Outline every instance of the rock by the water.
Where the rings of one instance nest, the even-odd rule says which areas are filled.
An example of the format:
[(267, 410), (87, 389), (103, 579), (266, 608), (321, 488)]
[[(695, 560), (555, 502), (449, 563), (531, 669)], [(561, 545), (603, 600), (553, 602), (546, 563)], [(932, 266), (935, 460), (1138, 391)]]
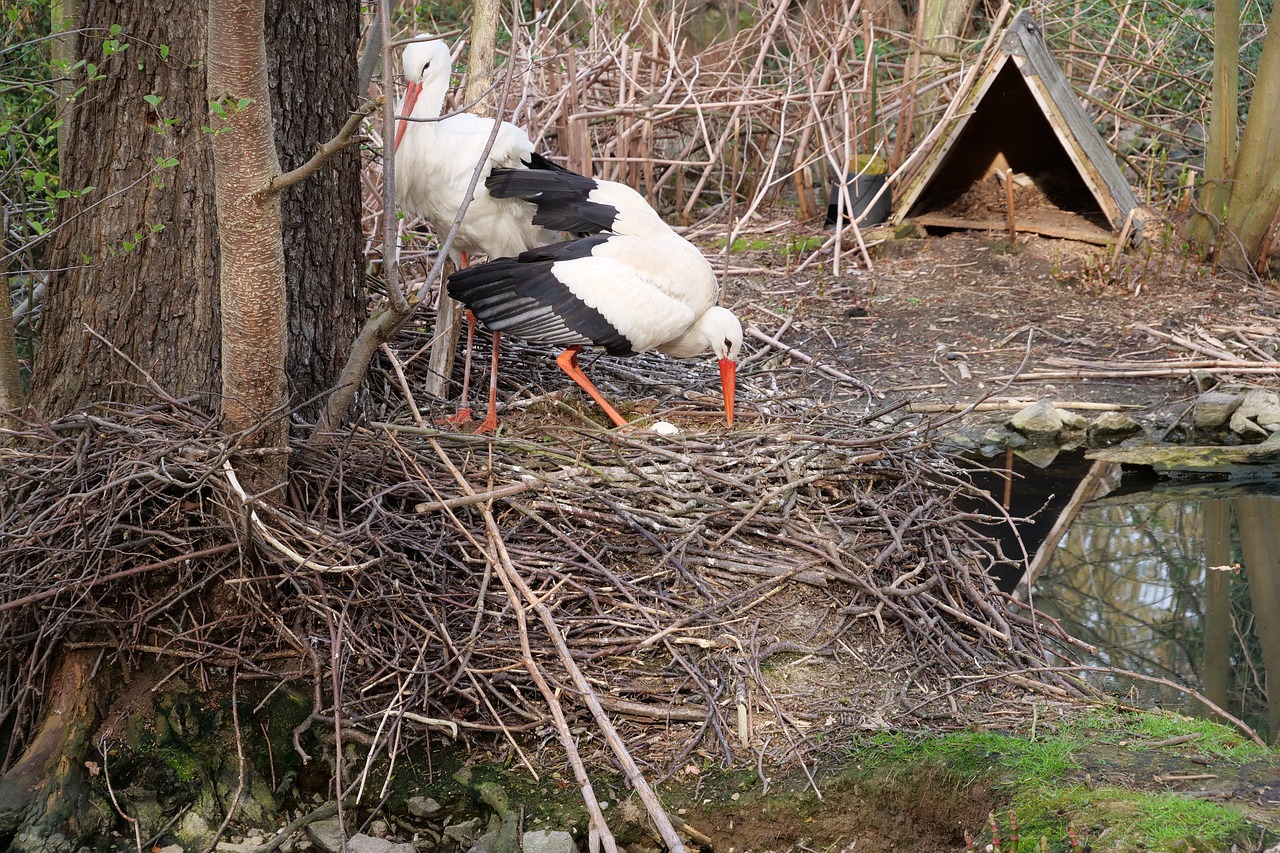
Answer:
[(1231, 428), (1242, 435), (1253, 434), (1265, 434), (1280, 430), (1280, 394), (1262, 389), (1251, 389), (1244, 394), (1239, 406), (1231, 417)]
[(982, 449), (989, 448), (1002, 449), (1006, 447), (1021, 447), (1027, 443), (1026, 437), (1019, 433), (1015, 432), (1004, 426), (992, 426), (983, 433), (980, 440)]
[(1224, 427), (1232, 415), (1240, 405), (1243, 399), (1242, 395), (1218, 391), (1202, 393), (1195, 402), (1192, 415), (1193, 425), (1198, 430), (1215, 430)]
[(1089, 425), (1089, 432), (1091, 436), (1104, 439), (1128, 436), (1142, 431), (1142, 425), (1135, 418), (1120, 412), (1103, 412)]
[(1089, 425), (1088, 419), (1082, 415), (1072, 411), (1063, 409), (1057, 409), (1064, 429), (1078, 431), (1082, 431), (1087, 429)]
[(1030, 438), (1054, 438), (1063, 430), (1063, 421), (1061, 413), (1048, 399), (1037, 402), (1016, 413), (1008, 422), (1009, 427)]
[(564, 831), (542, 830), (524, 832), (522, 840), (522, 848), (525, 853), (578, 853), (578, 849), (570, 833)]

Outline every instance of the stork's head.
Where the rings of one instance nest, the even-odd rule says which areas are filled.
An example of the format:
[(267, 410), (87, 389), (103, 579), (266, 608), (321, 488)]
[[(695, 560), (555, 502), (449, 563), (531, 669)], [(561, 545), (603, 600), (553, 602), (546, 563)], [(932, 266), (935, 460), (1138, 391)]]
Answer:
[[(402, 116), (411, 116), (424, 87), (431, 89), (435, 83), (441, 88), (440, 97), (442, 103), (451, 71), (452, 59), (449, 48), (443, 40), (433, 39), (429, 41), (416, 41), (406, 46), (401, 56), (402, 68), (406, 83), (406, 93), (399, 111)], [(409, 123), (401, 121), (396, 130), (396, 146), (397, 148)], [(425, 33), (414, 38), (430, 38)]]
[(734, 401), (736, 386), (736, 369), (738, 357), (743, 341), (743, 330), (739, 319), (729, 310), (720, 306), (713, 306), (702, 315), (698, 324), (702, 333), (706, 335), (710, 348), (718, 359), (721, 376), (727, 425), (732, 426), (734, 417)]

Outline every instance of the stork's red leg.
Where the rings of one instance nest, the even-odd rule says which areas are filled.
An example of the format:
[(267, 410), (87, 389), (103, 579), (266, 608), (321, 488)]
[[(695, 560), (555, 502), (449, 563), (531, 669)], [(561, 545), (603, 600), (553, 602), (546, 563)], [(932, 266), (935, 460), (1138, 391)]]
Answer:
[[(473, 313), (468, 309), (466, 313), (468, 324), (467, 340), (464, 355), (463, 377), (458, 407), (455, 415), (444, 420), (455, 427), (473, 421), (473, 415), (469, 400), (469, 390), (471, 370), (471, 356), (475, 331), (476, 319)], [(468, 255), (464, 252), (459, 255), (459, 269), (465, 269), (469, 267)]]
[(582, 348), (578, 346), (572, 346), (563, 351), (556, 359), (557, 365), (598, 403), (615, 424), (620, 427), (627, 426), (627, 422), (605, 399), (601, 393), (586, 376), (577, 363), (577, 356)]
[(487, 416), (479, 428), (478, 432), (495, 432), (498, 424), (496, 411), (497, 381), (497, 373), (499, 361), (500, 342), (501, 332), (493, 331), (492, 336), (492, 353), (489, 392), (489, 399)]

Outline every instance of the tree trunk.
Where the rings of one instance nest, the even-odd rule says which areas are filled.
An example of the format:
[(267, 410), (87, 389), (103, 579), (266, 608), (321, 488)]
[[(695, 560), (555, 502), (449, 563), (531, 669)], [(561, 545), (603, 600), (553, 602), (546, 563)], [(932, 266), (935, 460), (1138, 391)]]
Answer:
[(225, 430), (235, 433), (251, 430), (241, 447), (255, 463), (247, 476), (250, 491), (259, 492), (283, 482), (287, 423), (281, 410), (286, 402), (285, 359), (286, 335), (286, 303), (280, 196), (266, 187), (280, 172), (275, 143), (264, 39), (265, 0), (209, 0), (207, 68), (220, 248), (220, 275), (222, 315), (222, 412)]
[[(359, 150), (353, 146), (336, 155), (317, 175), (284, 190), (281, 195), (288, 316), (287, 378), (290, 398), (306, 419), (314, 419), (323, 404), (322, 395), (332, 387), (344, 365), (365, 314), (363, 282), (363, 235), (358, 225), (362, 209)], [(360, 30), (359, 5), (339, 0), (318, 0), (305, 4), (268, 0), (266, 34), (276, 141), (281, 168), (287, 172), (308, 160), (322, 143), (334, 136), (363, 97), (356, 85)]]
[[(66, 116), (67, 135), (62, 161), (62, 188), (73, 191), (93, 185), (93, 192), (63, 201), (47, 257), (50, 271), (40, 343), (36, 359), (32, 401), (53, 417), (99, 401), (131, 402), (150, 395), (141, 389), (142, 377), (103, 342), (86, 333), (86, 326), (100, 333), (175, 396), (202, 395), (211, 409), (220, 367), (216, 240), (212, 191), (212, 165), (206, 133), (203, 67), (204, 19), (199, 8), (183, 2), (134, 3), (123, 0), (87, 0), (82, 10), (82, 56), (97, 65), (102, 80), (78, 79), (87, 88)], [(104, 37), (117, 24), (129, 49), (104, 59)], [(153, 106), (143, 98), (149, 95), (163, 98)]]
[[(1205, 253), (1217, 246), (1222, 262), (1231, 268), (1244, 269), (1265, 262), (1280, 211), (1280, 172), (1274, 168), (1275, 153), (1280, 143), (1280, 104), (1273, 94), (1280, 89), (1280, 6), (1272, 12), (1263, 45), (1246, 124), (1232, 170), (1230, 184), (1224, 194), (1221, 184), (1207, 183), (1199, 198), (1200, 210), (1216, 221), (1220, 220), (1218, 233), (1197, 224), (1192, 236), (1197, 246)], [(1214, 103), (1214, 112), (1236, 108), (1236, 104)]]
[[(63, 201), (46, 257), (50, 272), (31, 400), (50, 418), (106, 401), (130, 405), (155, 401), (139, 369), (169, 393), (216, 411), (223, 363), (219, 240), (237, 254), (257, 247), (262, 235), (242, 240), (233, 221), (219, 239), (215, 220), (213, 162), (206, 84), (206, 6), (167, 0), (83, 0), (80, 46), (87, 65), (74, 83), (86, 88), (66, 114), (66, 144), (61, 150), (62, 188), (95, 190)], [(103, 837), (96, 815), (108, 826), (117, 820), (110, 803), (73, 813), (81, 797), (88, 724), (120, 687), (108, 661), (95, 671), (75, 652), (61, 657), (44, 688), (39, 730), (11, 716), (2, 738), (12, 749), (0, 786), (0, 849), (74, 849), (84, 837)], [(312, 395), (330, 385), (362, 311), (358, 158), (341, 153), (323, 171), (286, 195), (290, 224), (306, 233), (285, 232), (295, 266), (287, 273), (295, 291), (289, 322), (301, 337), (293, 346), (297, 394)], [(354, 108), (354, 74), (339, 70), (353, 61), (358, 34), (357, 9), (341, 0), (321, 0), (300, 11), (280, 2), (268, 27), (279, 56), (279, 137), (289, 157), (309, 157)], [(236, 116), (256, 118), (266, 140), (256, 148), (260, 161), (274, 159), (260, 15), (254, 30), (239, 35), (257, 39), (262, 74), (257, 92), (233, 97)], [(269, 310), (279, 353), (283, 354), (284, 294), (279, 203), (273, 223), (262, 230), (272, 244), (249, 259), (267, 257), (278, 285)], [(240, 330), (235, 358), (259, 361), (263, 336), (247, 326)], [(229, 30), (220, 27), (212, 52), (216, 61), (232, 59)], [(284, 355), (269, 372), (279, 403), (284, 401)], [(107, 339), (110, 345), (85, 332), (86, 325)], [(232, 203), (255, 204), (241, 194)], [(8, 679), (25, 677), (12, 667)]]
[(1211, 241), (1216, 231), (1214, 222), (1220, 222), (1231, 193), (1229, 181), (1235, 157), (1238, 130), (1240, 9), (1238, 0), (1221, 0), (1215, 4), (1213, 55), (1209, 131), (1206, 143), (1202, 205), (1209, 217), (1196, 225), (1202, 240)]
[(18, 761), (0, 779), (0, 848), (13, 851), (72, 849), (67, 840), (99, 834), (114, 821), (105, 802), (97, 808), (86, 807), (90, 797), (85, 776), (85, 762), (89, 755), (91, 735), (101, 717), (100, 692), (92, 688), (97, 652), (79, 651), (68, 654), (60, 663), (49, 687), (43, 721)]
[[(918, 11), (921, 51), (920, 67), (918, 83), (921, 87), (952, 64), (952, 57), (959, 53), (960, 39), (972, 14), (973, 0), (923, 0)], [(940, 88), (922, 90), (917, 97), (915, 108), (918, 117), (912, 134), (922, 139), (936, 118), (930, 114), (940, 103), (943, 93)]]

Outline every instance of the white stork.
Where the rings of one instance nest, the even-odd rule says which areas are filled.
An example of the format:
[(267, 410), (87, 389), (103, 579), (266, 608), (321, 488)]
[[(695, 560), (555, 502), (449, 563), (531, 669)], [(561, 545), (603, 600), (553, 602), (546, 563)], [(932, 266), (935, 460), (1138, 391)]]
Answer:
[[(662, 223), (654, 213), (661, 230), (646, 220), (643, 234), (602, 234), (528, 250), (513, 258), (503, 258), (451, 274), (448, 281), (449, 294), (463, 303), (492, 331), (509, 333), (528, 341), (566, 347), (556, 360), (558, 366), (590, 395), (619, 427), (627, 423), (583, 373), (576, 360), (584, 346), (602, 347), (612, 355), (629, 355), (654, 350), (679, 358), (690, 358), (709, 350), (719, 359), (726, 423), (733, 425), (737, 359), (743, 339), (742, 325), (732, 311), (717, 305), (717, 284), (713, 270), (697, 248)], [(558, 202), (547, 201), (547, 217), (569, 215)]]
[[(493, 134), (495, 120), (463, 112), (440, 120), (453, 69), (450, 50), (442, 40), (416, 41), (406, 46), (401, 58), (407, 88), (397, 114), (410, 119), (440, 119), (433, 121), (400, 120), (396, 129), (395, 150), (398, 201), (405, 210), (426, 218), (442, 235), (449, 228), (463, 203), (475, 169)], [(487, 156), (473, 198), (462, 219), (449, 255), (459, 269), (468, 267), (468, 255), (481, 252), (492, 258), (514, 256), (530, 248), (557, 240), (557, 235), (531, 223), (535, 206), (519, 198), (495, 198), (486, 190), (485, 179), (494, 168), (519, 168), (532, 157), (535, 148), (524, 130), (508, 122), (500, 122)], [(469, 393), (471, 347), (474, 334), (474, 318), (470, 318), (461, 401), (456, 420), (470, 420)], [(493, 345), (495, 366), (499, 338), (495, 333)]]

